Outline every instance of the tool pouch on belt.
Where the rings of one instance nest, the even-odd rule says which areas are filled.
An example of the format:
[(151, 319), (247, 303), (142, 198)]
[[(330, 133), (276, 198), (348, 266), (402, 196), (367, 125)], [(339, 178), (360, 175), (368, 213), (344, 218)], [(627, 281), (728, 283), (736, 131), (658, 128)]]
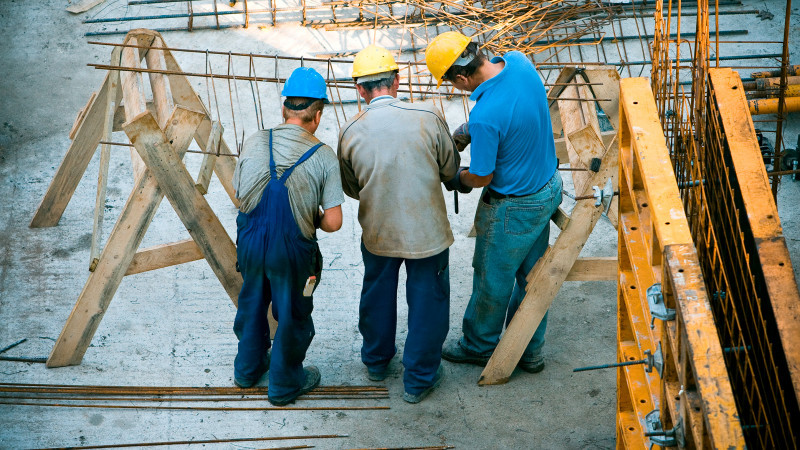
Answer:
[(316, 277), (316, 283), (310, 296), (305, 296), (301, 294), (292, 304), (292, 314), (295, 319), (304, 319), (310, 316), (313, 310), (313, 292), (320, 283), (323, 264), (323, 257), (318, 245), (314, 242), (314, 248), (310, 258), (309, 264), (306, 271), (299, 272), (298, 287), (301, 293), (310, 276)]

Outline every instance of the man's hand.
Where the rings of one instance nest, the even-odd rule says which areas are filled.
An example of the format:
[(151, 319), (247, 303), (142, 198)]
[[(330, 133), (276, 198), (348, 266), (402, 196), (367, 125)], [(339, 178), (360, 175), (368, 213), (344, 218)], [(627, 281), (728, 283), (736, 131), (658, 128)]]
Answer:
[(457, 150), (460, 152), (464, 150), (471, 142), (471, 137), (469, 133), (468, 126), (468, 122), (461, 125), (453, 132), (452, 137), (456, 145)]
[(468, 170), (468, 167), (460, 167), (454, 177), (450, 180), (444, 182), (445, 188), (449, 191), (453, 191), (455, 190), (461, 193), (466, 194), (472, 192), (472, 187), (466, 185), (461, 182), (461, 173)]

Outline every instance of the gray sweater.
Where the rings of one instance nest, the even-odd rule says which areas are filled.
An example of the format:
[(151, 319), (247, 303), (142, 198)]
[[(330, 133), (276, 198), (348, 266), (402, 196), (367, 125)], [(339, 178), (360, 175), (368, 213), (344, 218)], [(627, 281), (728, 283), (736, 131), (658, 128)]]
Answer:
[(447, 215), (441, 183), (452, 178), (458, 170), (460, 157), (450, 136), (449, 129), (439, 110), (431, 105), (405, 103), (386, 95), (372, 100), (368, 106), (340, 129), (338, 151), (343, 189), (346, 195), (359, 200), (359, 221), (363, 230), (362, 239), (367, 251), (380, 256), (419, 259), (433, 256), (447, 249), (454, 241)]

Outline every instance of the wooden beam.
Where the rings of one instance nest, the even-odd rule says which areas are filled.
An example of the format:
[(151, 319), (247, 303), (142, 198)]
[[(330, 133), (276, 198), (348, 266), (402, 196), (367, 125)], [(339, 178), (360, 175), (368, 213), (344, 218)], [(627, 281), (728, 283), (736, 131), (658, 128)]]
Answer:
[[(101, 240), (102, 240), (102, 228), (104, 220), (105, 205), (107, 196), (107, 184), (111, 150), (109, 144), (102, 144), (101, 149), (98, 174), (98, 180), (96, 198), (93, 220), (93, 230), (90, 248), (90, 261), (89, 270), (94, 271), (99, 260)], [(110, 141), (112, 133), (115, 105), (118, 98), (120, 79), (119, 71), (110, 71), (111, 79), (109, 94), (107, 98), (102, 136), (103, 140)], [(121, 48), (116, 46), (112, 53), (112, 60), (114, 60), (114, 55), (119, 55)]]
[[(123, 103), (126, 121), (130, 121), (146, 110), (146, 102), (144, 94), (142, 91), (143, 83), (143, 77), (141, 72), (125, 71), (120, 74), (123, 94)], [(125, 47), (122, 51), (122, 67), (139, 68), (141, 59), (139, 49), (134, 47)], [(134, 180), (140, 177), (144, 170), (144, 165), (141, 159), (135, 150), (131, 147), (130, 151)], [(138, 39), (132, 36), (128, 36), (125, 41), (130, 45), (140, 45)], [(142, 43), (143, 46), (148, 44)]]
[(93, 92), (89, 98), (86, 104), (79, 112), (77, 116), (69, 133), (69, 139), (73, 140), (88, 111), (89, 107), (95, 99), (97, 95), (97, 92)]
[(203, 158), (202, 164), (198, 174), (197, 181), (195, 185), (199, 192), (204, 195), (207, 193), (213, 171), (218, 159), (216, 155), (210, 154), (218, 151), (222, 133), (222, 126), (218, 121), (214, 121), (212, 127)]
[[(569, 161), (569, 156), (567, 150), (565, 138), (554, 138), (556, 150), (556, 155), (560, 162), (565, 163)], [(615, 131), (606, 131), (601, 133), (601, 137), (605, 148), (607, 148), (612, 142), (616, 136), (617, 132)]]
[[(211, 116), (202, 101), (194, 90), (186, 77), (182, 75), (169, 75), (169, 80), (175, 104), (184, 106), (190, 109), (204, 112), (207, 116), (200, 125), (195, 135), (195, 140), (200, 148), (206, 148), (211, 134), (212, 123)], [(239, 201), (236, 197), (236, 191), (232, 183), (233, 175), (236, 165), (236, 160), (231, 157), (218, 158), (214, 166), (214, 171), (234, 205), (238, 207)], [(181, 71), (180, 67), (170, 51), (164, 50), (164, 58), (167, 69), (171, 71)], [(219, 146), (219, 154), (232, 154), (225, 141), (222, 137)]]
[(66, 8), (67, 11), (73, 14), (78, 14), (87, 11), (92, 8), (100, 4), (105, 2), (107, 0), (79, 0), (74, 3)]
[[(171, 115), (174, 107), (173, 98), (166, 75), (159, 73), (149, 73), (149, 79), (153, 96), (153, 102), (155, 106), (158, 123), (161, 129), (165, 128), (166, 121)], [(149, 70), (163, 71), (165, 68), (164, 55), (162, 50), (151, 48), (144, 57)], [(161, 37), (155, 37), (152, 42), (152, 47), (164, 47)]]
[(188, 239), (172, 243), (159, 245), (140, 250), (134, 256), (125, 275), (132, 275), (144, 272), (186, 263), (203, 259), (203, 253), (193, 239)]
[(619, 74), (614, 67), (604, 66), (605, 67), (588, 68), (584, 71), (589, 83), (600, 83), (600, 85), (592, 85), (591, 90), (594, 94), (594, 98), (610, 100), (605, 100), (599, 101), (598, 104), (606, 115), (615, 131), (617, 131), (619, 126), (619, 102), (620, 90), (619, 86), (620, 78)]
[[(559, 235), (554, 245), (546, 251), (528, 275), (528, 282), (525, 296), (479, 379), (479, 385), (502, 384), (507, 382), (533, 335), (569, 273), (579, 254), (602, 212), (602, 207), (595, 207), (593, 201), (578, 201), (572, 213), (569, 224)], [(603, 155), (600, 171), (596, 173), (592, 172), (586, 184), (602, 186), (618, 168), (617, 153)]]
[(101, 139), (104, 127), (104, 116), (108, 99), (111, 75), (108, 73), (94, 99), (87, 107), (88, 110), (73, 140), (34, 215), (30, 224), (31, 228), (50, 227), (57, 225), (89, 164)]
[(559, 206), (556, 211), (551, 217), (551, 221), (562, 230), (566, 228), (569, 223), (570, 219), (569, 215)]
[[(110, 235), (94, 272), (90, 273), (89, 277), (47, 360), (47, 367), (57, 367), (79, 364), (85, 353), (148, 228), (153, 219), (163, 196), (154, 177), (146, 169), (142, 176), (138, 179)], [(167, 125), (167, 135), (172, 137), (171, 150), (181, 158), (190, 144), (199, 122), (202, 118), (196, 115), (191, 116)]]
[[(203, 195), (194, 187), (194, 181), (179, 157), (169, 146), (170, 138), (161, 131), (151, 112), (145, 112), (122, 126), (126, 133), (175, 210), (232, 300), (236, 304), (242, 283), (241, 275), (236, 272), (236, 247)], [(177, 107), (169, 123), (196, 120), (198, 124), (205, 115), (199, 111), (192, 111), (182, 107)]]
[(618, 260), (616, 256), (610, 257), (591, 257), (579, 258), (575, 261), (566, 278), (565, 281), (617, 281)]

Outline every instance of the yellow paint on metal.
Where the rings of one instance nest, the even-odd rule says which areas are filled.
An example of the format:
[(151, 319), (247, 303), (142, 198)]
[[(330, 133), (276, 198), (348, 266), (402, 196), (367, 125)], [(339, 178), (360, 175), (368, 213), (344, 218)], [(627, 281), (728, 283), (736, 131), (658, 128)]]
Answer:
[[(773, 114), (778, 114), (779, 98), (768, 98), (766, 99), (756, 99), (748, 100), (750, 115)], [(800, 112), (800, 97), (785, 97), (785, 112), (789, 113)]]
[[(618, 437), (625, 448), (650, 442), (643, 434), (646, 427), (644, 416), (656, 408), (660, 409), (662, 424), (668, 428), (681, 421), (690, 446), (721, 448), (744, 448), (744, 440), (712, 315), (687, 221), (651, 90), (647, 79), (622, 79), (620, 93), (620, 174), (618, 324), (620, 361), (642, 358), (646, 349), (654, 352), (660, 341), (664, 357), (664, 380), (654, 371), (648, 374), (641, 365), (621, 368), (617, 370), (618, 397)], [(652, 330), (646, 290), (656, 282), (662, 283), (663, 301), (678, 312), (676, 320), (665, 324), (658, 320)], [(635, 433), (640, 433), (635, 445)]]

